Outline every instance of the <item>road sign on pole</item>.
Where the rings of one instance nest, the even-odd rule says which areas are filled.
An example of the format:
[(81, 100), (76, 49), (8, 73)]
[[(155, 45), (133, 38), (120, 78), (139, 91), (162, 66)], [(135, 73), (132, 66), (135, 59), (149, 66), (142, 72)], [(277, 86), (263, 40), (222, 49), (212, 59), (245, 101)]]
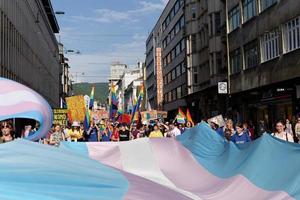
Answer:
[(221, 94), (228, 94), (228, 86), (227, 82), (218, 82), (218, 93)]

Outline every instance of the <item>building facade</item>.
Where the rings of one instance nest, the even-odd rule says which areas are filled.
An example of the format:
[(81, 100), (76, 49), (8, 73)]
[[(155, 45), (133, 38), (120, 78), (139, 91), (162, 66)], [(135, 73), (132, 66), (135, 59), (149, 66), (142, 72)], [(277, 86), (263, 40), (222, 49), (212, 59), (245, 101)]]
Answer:
[(188, 95), (187, 94), (187, 87), (186, 64), (186, 44), (184, 28), (185, 24), (184, 7), (184, 0), (170, 0), (166, 6), (161, 16), (162, 25), (161, 28), (161, 38), (162, 42), (161, 46), (162, 52), (162, 67), (163, 83), (164, 105), (163, 107), (165, 111), (168, 111), (169, 118), (171, 119), (176, 117), (178, 111), (178, 107), (186, 107), (186, 102), (184, 96)]
[(60, 104), (59, 90), (60, 86), (60, 68), (58, 46), (57, 41), (54, 34), (59, 32), (59, 28), (52, 8), (50, 0), (0, 0), (0, 76), (14, 80), (28, 86), (39, 93), (49, 102), (52, 107), (58, 107)]
[(189, 108), (195, 121), (199, 121), (204, 118), (208, 118), (220, 114), (224, 114), (226, 111), (226, 95), (218, 95), (218, 82), (226, 81), (227, 77), (227, 60), (226, 37), (226, 10), (225, 1), (219, 0), (185, 0), (185, 31), (187, 44), (186, 53), (188, 92), (186, 99)]
[(146, 82), (145, 86), (146, 90), (146, 97), (149, 104), (148, 107), (151, 107), (152, 109), (161, 110), (163, 107), (163, 95), (162, 72), (162, 61), (161, 57), (162, 53), (161, 48), (161, 24), (160, 20), (159, 20), (149, 36), (146, 42), (146, 59), (145, 64), (146, 78)]
[(229, 87), (231, 96), (230, 101), (232, 114), (236, 121), (249, 120), (257, 121), (262, 120), (271, 128), (275, 120), (288, 118), (290, 119), (297, 114), (299, 114), (300, 78), (300, 1), (288, 0), (227, 0), (227, 31), (228, 35)]
[(111, 87), (111, 84), (115, 84), (122, 79), (122, 77), (124, 74), (127, 68), (127, 65), (126, 64), (122, 64), (118, 62), (115, 63), (113, 63), (110, 67), (110, 71), (109, 84)]
[(146, 72), (147, 80), (146, 78), (147, 97), (149, 104), (152, 109), (169, 111), (169, 118), (175, 118), (179, 107), (186, 107), (186, 102), (183, 97), (187, 95), (187, 86), (185, 54), (186, 44), (184, 28), (185, 23), (184, 8), (184, 0), (170, 0), (167, 4), (148, 38), (146, 42)]
[(64, 52), (64, 48), (63, 44), (59, 43), (59, 54), (61, 67), (60, 74), (60, 89), (61, 107), (63, 107), (66, 103), (66, 97), (72, 96), (72, 82), (71, 78), (70, 67), (68, 63), (68, 58), (66, 58)]

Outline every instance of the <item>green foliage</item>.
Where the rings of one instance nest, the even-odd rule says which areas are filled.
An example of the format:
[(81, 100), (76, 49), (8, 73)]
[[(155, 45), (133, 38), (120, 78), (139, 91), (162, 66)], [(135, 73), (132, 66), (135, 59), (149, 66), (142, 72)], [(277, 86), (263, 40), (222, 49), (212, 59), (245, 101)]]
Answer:
[(92, 88), (92, 86), (95, 86), (95, 91), (94, 98), (101, 103), (106, 103), (106, 102), (108, 95), (109, 90), (108, 87), (108, 83), (77, 83), (73, 85), (74, 96), (75, 95), (90, 95)]

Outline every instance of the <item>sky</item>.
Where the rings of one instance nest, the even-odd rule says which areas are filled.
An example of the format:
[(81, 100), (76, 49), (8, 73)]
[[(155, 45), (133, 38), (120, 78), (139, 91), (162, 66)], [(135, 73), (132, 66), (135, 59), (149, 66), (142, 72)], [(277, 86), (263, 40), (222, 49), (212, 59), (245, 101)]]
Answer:
[(64, 44), (65, 50), (71, 50), (80, 51), (80, 54), (68, 53), (64, 56), (68, 57), (72, 75), (75, 82), (88, 82), (92, 83), (99, 82), (106, 82), (110, 74), (109, 68), (111, 63), (118, 61), (126, 64), (132, 67), (136, 65), (138, 61), (144, 62), (145, 58), (145, 43), (148, 36), (165, 6), (168, 0), (52, 0), (54, 11), (64, 11), (65, 15), (56, 15), (60, 28), (60, 32), (57, 36), (58, 40)]

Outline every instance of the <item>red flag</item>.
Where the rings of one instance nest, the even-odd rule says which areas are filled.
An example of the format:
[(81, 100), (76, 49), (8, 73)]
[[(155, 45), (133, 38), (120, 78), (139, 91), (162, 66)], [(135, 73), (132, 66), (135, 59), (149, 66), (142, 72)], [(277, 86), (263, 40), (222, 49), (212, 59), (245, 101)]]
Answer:
[(187, 107), (187, 114), (186, 115), (187, 121), (191, 123), (193, 127), (194, 125), (194, 123), (191, 116), (189, 109)]
[(119, 117), (118, 121), (119, 123), (123, 123), (130, 124), (131, 120), (131, 116), (128, 114), (123, 114)]

